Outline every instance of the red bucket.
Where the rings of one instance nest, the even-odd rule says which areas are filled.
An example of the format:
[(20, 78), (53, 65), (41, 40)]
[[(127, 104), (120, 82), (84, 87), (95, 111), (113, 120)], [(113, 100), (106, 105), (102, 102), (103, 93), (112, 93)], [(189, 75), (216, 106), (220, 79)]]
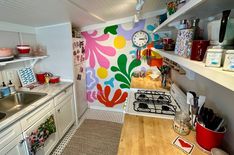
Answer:
[(217, 132), (204, 127), (198, 122), (197, 121), (196, 128), (196, 140), (199, 145), (204, 149), (209, 151), (213, 148), (217, 148), (220, 147), (221, 143), (222, 140), (226, 131), (226, 127), (223, 132)]

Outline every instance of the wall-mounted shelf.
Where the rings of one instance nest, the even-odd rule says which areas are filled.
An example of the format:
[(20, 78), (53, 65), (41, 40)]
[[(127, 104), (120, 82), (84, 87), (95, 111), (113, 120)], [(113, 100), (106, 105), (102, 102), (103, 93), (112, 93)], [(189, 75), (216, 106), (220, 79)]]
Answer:
[(219, 68), (205, 67), (205, 65), (203, 62), (193, 61), (189, 59), (175, 55), (174, 52), (170, 51), (166, 51), (157, 49), (151, 49), (155, 51), (156, 51), (164, 57), (165, 57), (171, 60), (188, 69), (200, 75), (225, 87), (233, 91), (234, 91), (234, 72), (223, 71), (222, 68)]
[(234, 1), (232, 0), (189, 0), (184, 6), (179, 9), (173, 14), (168, 17), (164, 22), (154, 29), (153, 33), (167, 30), (171, 29), (173, 28), (169, 28), (169, 24), (173, 22), (176, 22), (185, 19), (197, 18), (204, 19), (208, 17), (217, 15), (218, 14), (222, 13), (222, 11), (229, 9), (233, 9), (234, 7)]
[(29, 61), (33, 61), (31, 65), (34, 66), (34, 65), (38, 60), (43, 59), (49, 56), (36, 56), (34, 57), (23, 57), (15, 59), (10, 61), (0, 62), (0, 66), (4, 66), (8, 64), (12, 64), (15, 63)]

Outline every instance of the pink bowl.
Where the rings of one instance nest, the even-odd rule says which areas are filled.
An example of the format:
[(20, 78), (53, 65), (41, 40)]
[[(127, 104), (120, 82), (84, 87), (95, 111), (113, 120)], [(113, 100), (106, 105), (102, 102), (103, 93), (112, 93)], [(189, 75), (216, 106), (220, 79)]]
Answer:
[(8, 57), (13, 55), (12, 50), (11, 48), (0, 48), (0, 57)]
[(21, 54), (29, 54), (30, 50), (30, 46), (28, 45), (17, 45), (17, 49), (20, 55)]

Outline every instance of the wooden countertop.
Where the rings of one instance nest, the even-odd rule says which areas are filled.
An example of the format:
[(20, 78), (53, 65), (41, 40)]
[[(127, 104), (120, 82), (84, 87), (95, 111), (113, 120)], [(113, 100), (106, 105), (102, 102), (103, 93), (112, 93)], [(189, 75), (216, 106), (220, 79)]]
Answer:
[[(185, 155), (185, 153), (176, 147), (172, 143), (179, 134), (175, 133), (172, 127), (173, 120), (164, 119), (139, 116), (131, 115), (127, 114), (125, 115), (124, 124), (122, 130), (120, 142), (119, 144), (118, 155)], [(206, 153), (199, 149), (196, 143), (195, 137), (195, 133), (193, 130), (189, 135), (185, 136), (180, 136), (182, 137), (195, 145), (195, 146), (191, 154), (194, 155), (206, 155)]]

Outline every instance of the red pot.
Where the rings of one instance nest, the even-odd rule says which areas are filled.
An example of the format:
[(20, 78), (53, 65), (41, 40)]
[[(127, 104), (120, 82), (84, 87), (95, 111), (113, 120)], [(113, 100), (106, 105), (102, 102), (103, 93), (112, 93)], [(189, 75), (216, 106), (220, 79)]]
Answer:
[(206, 150), (210, 151), (212, 148), (216, 148), (220, 147), (221, 143), (222, 140), (226, 131), (226, 128), (223, 132), (219, 132), (213, 131), (209, 129), (204, 127), (198, 122), (197, 121), (196, 128), (196, 140), (199, 145)]
[(60, 77), (58, 76), (54, 76), (50, 78), (50, 83), (59, 83), (60, 81)]

